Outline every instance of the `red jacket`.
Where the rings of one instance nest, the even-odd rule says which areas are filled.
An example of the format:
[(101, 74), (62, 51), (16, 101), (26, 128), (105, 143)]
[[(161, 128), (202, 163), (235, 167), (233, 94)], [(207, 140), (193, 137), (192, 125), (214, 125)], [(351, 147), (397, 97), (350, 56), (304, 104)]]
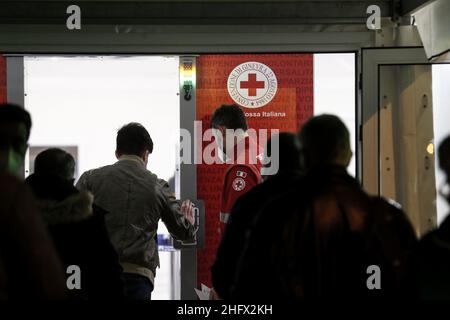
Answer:
[(222, 193), (222, 197), (220, 217), (222, 231), (228, 220), (232, 207), (237, 199), (258, 184), (262, 182), (262, 179), (260, 171), (261, 167), (261, 163), (260, 158), (262, 154), (262, 150), (257, 143), (247, 136), (244, 139), (243, 150), (239, 150), (239, 142), (235, 147), (233, 159), (226, 160), (227, 168), (224, 178)]

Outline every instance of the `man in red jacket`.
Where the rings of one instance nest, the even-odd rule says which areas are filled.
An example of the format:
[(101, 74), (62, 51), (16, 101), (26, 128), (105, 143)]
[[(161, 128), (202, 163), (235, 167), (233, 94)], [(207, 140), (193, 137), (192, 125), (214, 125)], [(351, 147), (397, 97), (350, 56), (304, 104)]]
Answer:
[(248, 127), (244, 113), (238, 105), (223, 105), (216, 109), (211, 119), (211, 126), (215, 132), (215, 136), (219, 149), (220, 157), (227, 166), (223, 185), (220, 217), (221, 225), (221, 231), (223, 232), (229, 218), (229, 214), (234, 204), (237, 199), (262, 181), (260, 170), (261, 168), (261, 162), (262, 150), (254, 139), (247, 134)]

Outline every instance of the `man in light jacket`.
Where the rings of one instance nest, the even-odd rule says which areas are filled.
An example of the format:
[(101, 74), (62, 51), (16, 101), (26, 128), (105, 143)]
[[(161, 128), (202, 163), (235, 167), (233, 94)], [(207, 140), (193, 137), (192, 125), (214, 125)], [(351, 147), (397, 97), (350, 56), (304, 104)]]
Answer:
[(105, 217), (105, 222), (111, 241), (117, 252), (124, 271), (123, 276), (126, 294), (129, 298), (146, 300), (151, 299), (151, 293), (154, 287), (154, 280), (159, 262), (157, 239), (157, 227), (160, 219), (164, 222), (168, 230), (175, 239), (182, 240), (192, 240), (195, 236), (193, 209), (191, 201), (179, 202), (170, 190), (168, 183), (146, 169), (149, 155), (153, 150), (153, 143), (148, 131), (139, 123), (129, 123), (121, 128), (117, 133), (116, 156), (118, 161), (114, 164), (85, 172), (80, 178), (77, 184), (78, 189), (90, 191), (94, 196), (95, 204), (109, 212)]

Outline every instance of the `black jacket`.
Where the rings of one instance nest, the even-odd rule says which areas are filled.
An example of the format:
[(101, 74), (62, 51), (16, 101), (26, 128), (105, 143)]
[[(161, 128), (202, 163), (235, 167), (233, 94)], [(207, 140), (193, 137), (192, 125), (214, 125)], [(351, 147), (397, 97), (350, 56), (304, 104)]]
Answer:
[(429, 233), (421, 239), (415, 255), (415, 284), (418, 289), (417, 293), (419, 297), (423, 299), (444, 300), (450, 300), (450, 215), (441, 224), (439, 228)]
[(217, 253), (216, 258), (211, 270), (214, 289), (221, 298), (226, 300), (230, 299), (230, 291), (235, 277), (237, 264), (238, 260), (242, 253), (246, 239), (246, 235), (251, 231), (254, 221), (261, 209), (265, 206), (267, 202), (293, 188), (300, 178), (299, 172), (284, 172), (269, 178), (239, 198), (234, 205)]
[(104, 210), (92, 204), (93, 200), (92, 195), (86, 192), (80, 192), (68, 181), (64, 181), (58, 178), (41, 176), (33, 174), (25, 180), (30, 186), (38, 199), (38, 204), (66, 271), (68, 266), (73, 265), (79, 266), (81, 273), (81, 290), (73, 289), (71, 293), (74, 299), (103, 299), (120, 298), (124, 297), (122, 278), (121, 280), (122, 269), (118, 261), (118, 256), (109, 239), (104, 223)]
[(27, 185), (17, 178), (7, 173), (0, 173), (0, 300), (11, 299), (23, 300), (32, 299), (66, 299), (66, 292), (65, 273), (58, 258), (56, 251), (36, 206), (35, 200)]
[[(248, 237), (237, 267), (236, 276), (231, 292), (231, 299), (242, 300), (271, 301), (275, 300), (292, 301), (318, 297), (353, 298), (368, 296), (384, 297), (398, 292), (399, 288), (402, 268), (393, 268), (399, 263), (403, 264), (415, 243), (416, 239), (412, 228), (402, 211), (394, 208), (384, 200), (371, 198), (362, 189), (358, 181), (347, 174), (343, 167), (330, 166), (311, 171), (298, 182), (292, 190), (268, 201), (262, 209)], [(382, 290), (367, 290), (367, 268), (372, 265), (378, 265), (382, 271), (381, 284)]]

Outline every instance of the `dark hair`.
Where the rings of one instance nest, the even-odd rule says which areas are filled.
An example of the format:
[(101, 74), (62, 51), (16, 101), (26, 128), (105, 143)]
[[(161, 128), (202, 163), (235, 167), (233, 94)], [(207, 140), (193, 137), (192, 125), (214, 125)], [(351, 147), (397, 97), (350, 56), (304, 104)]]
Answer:
[(116, 145), (116, 151), (121, 154), (135, 155), (140, 156), (147, 150), (152, 154), (153, 148), (153, 142), (148, 132), (141, 124), (137, 123), (130, 123), (125, 125), (119, 130), (117, 134)]
[(313, 117), (305, 123), (299, 133), (299, 138), (301, 150), (301, 159), (303, 159), (302, 165), (307, 169), (313, 167), (331, 163), (334, 160), (344, 152), (350, 148), (349, 132), (344, 123), (337, 116), (324, 114), (319, 116)]
[(450, 179), (450, 135), (443, 140), (439, 146), (438, 151), (439, 167), (445, 172), (448, 177), (446, 178)]
[(29, 113), (23, 108), (18, 105), (14, 104), (6, 103), (8, 104), (0, 104), (0, 125), (7, 123), (13, 123), (24, 124), (26, 128), (27, 132), (27, 139), (29, 138), (32, 124), (31, 118)]
[(35, 159), (34, 166), (34, 173), (38, 175), (50, 176), (62, 178), (66, 180), (73, 179), (75, 168), (75, 161), (72, 155), (65, 151), (61, 149), (57, 148), (51, 148), (46, 150), (39, 153)]
[(231, 105), (223, 105), (215, 110), (211, 118), (211, 127), (223, 126), (229, 129), (235, 129), (233, 130), (239, 129), (246, 130), (248, 129), (247, 124), (246, 118), (244, 113), (238, 105), (235, 104)]
[[(279, 166), (278, 173), (287, 172), (295, 172), (301, 170), (300, 151), (300, 144), (296, 135), (292, 133), (286, 132), (282, 132), (277, 135), (278, 136), (279, 162)], [(275, 136), (267, 141), (265, 153), (270, 157), (272, 157), (272, 142)]]

